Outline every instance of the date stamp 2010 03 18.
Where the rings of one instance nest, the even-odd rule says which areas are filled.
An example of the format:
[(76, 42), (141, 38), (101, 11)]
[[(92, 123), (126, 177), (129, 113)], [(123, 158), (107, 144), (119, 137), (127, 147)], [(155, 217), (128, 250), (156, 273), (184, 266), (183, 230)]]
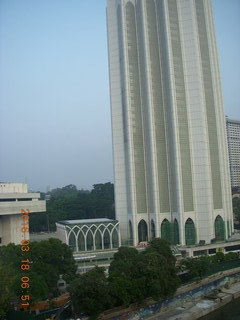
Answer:
[[(29, 307), (30, 295), (28, 294), (30, 289), (30, 282), (29, 284), (30, 279), (25, 273), (21, 278), (21, 286), (23, 295), (21, 295), (21, 305), (24, 309)], [(21, 240), (21, 251), (22, 255), (21, 266), (20, 266), (22, 271), (26, 272), (30, 270), (30, 260), (25, 257), (27, 252), (30, 250), (30, 241), (26, 239)], [(29, 232), (29, 215), (30, 211), (27, 209), (21, 209), (21, 218), (23, 221), (21, 231), (23, 233), (25, 239), (25, 235), (25, 234)]]

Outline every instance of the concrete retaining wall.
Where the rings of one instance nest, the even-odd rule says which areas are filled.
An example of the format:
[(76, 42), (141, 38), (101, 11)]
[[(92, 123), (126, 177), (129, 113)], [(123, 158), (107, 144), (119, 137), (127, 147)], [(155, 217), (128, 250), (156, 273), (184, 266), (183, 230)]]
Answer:
[[(178, 308), (178, 310), (185, 309), (188, 304), (194, 302), (198, 301), (215, 290), (222, 288), (222, 293), (219, 293), (214, 302), (215, 303), (208, 303), (209, 310), (205, 309), (208, 312), (204, 313), (204, 307), (200, 304), (198, 308), (190, 313), (190, 318), (188, 318), (186, 314), (183, 319), (196, 319), (218, 308), (217, 303), (221, 306), (231, 301), (232, 299), (240, 297), (240, 286), (233, 292), (227, 288), (232, 286), (235, 283), (240, 283), (240, 267), (232, 270), (219, 273), (220, 274), (213, 275), (197, 283), (189, 284), (178, 289), (174, 297), (167, 300), (155, 302), (146, 306), (132, 310), (130, 308), (106, 315), (102, 316), (101, 319), (116, 320), (137, 320), (149, 318), (154, 319), (160, 319), (161, 313)], [(199, 310), (203, 310), (200, 315)], [(172, 319), (176, 319), (175, 315)], [(204, 301), (202, 301), (203, 305)]]

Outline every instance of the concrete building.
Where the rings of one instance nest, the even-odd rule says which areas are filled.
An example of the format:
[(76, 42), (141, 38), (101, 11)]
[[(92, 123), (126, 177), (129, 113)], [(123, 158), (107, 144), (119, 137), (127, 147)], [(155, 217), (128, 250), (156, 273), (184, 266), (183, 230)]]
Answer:
[(45, 200), (39, 200), (41, 194), (37, 193), (28, 193), (27, 184), (19, 183), (10, 183), (0, 182), (0, 245), (6, 245), (10, 243), (20, 244), (22, 239), (29, 239), (29, 232), (22, 232), (23, 222), (21, 211), (21, 209), (29, 209), (30, 213), (33, 212), (46, 212), (46, 204)]
[(156, 237), (165, 238), (174, 244), (190, 245), (228, 239), (233, 231), (233, 219), (224, 112), (212, 8), (210, 0), (108, 0), (107, 5), (108, 40), (114, 162), (116, 217), (119, 221), (123, 243), (134, 244)]
[(228, 146), (229, 162), (230, 166), (231, 184), (232, 187), (239, 187), (240, 189), (240, 121), (238, 120), (228, 119), (230, 118), (226, 117), (226, 124), (227, 136)]

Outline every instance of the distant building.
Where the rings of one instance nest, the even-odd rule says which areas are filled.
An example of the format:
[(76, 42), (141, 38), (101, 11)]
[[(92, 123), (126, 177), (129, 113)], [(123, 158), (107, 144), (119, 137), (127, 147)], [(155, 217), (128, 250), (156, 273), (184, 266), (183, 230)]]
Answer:
[(229, 162), (230, 168), (231, 182), (231, 186), (234, 187), (240, 187), (240, 121), (238, 120), (228, 119), (230, 118), (226, 117), (226, 122), (227, 138), (228, 144)]
[(23, 222), (21, 213), (21, 209), (29, 209), (30, 213), (35, 212), (46, 212), (46, 204), (45, 200), (39, 200), (40, 196), (40, 193), (28, 193), (27, 184), (19, 183), (10, 183), (0, 182), (0, 245), (6, 245), (10, 243), (20, 244), (22, 239), (29, 239), (29, 232), (22, 232)]
[(43, 232), (38, 232), (30, 233), (30, 241), (33, 242), (38, 242), (48, 240), (51, 238), (59, 239), (58, 234), (57, 236), (57, 232), (49, 232), (45, 231)]

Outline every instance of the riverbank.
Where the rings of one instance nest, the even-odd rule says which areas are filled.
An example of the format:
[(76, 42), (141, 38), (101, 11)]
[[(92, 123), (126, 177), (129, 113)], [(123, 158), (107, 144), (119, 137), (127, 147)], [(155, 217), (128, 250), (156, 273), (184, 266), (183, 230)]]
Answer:
[(139, 307), (133, 305), (126, 309), (110, 310), (102, 314), (98, 319), (111, 320), (137, 320), (141, 319), (154, 320), (178, 320), (182, 319), (183, 320), (187, 319), (192, 320), (197, 319), (225, 305), (240, 296), (240, 267), (234, 269), (228, 270), (214, 274), (196, 282), (181, 286), (173, 297), (167, 300), (157, 301), (159, 302), (154, 301), (150, 302), (146, 305)]
[(160, 313), (148, 318), (148, 320), (194, 320), (199, 319), (204, 316), (220, 308), (234, 300), (240, 298), (240, 282), (233, 284), (228, 288), (221, 288), (220, 291), (211, 295), (210, 294), (196, 302), (186, 302), (183, 306), (177, 307), (172, 310)]

